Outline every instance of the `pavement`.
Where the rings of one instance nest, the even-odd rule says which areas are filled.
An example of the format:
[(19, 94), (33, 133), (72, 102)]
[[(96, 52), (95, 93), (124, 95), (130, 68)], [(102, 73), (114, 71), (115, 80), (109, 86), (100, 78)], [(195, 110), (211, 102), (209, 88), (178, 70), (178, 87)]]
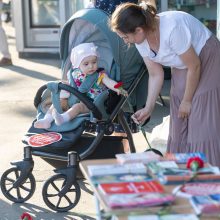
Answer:
[[(9, 24), (4, 24), (8, 39), (13, 61), (13, 66), (5, 67), (0, 67), (0, 138), (1, 142), (0, 159), (0, 175), (11, 167), (10, 162), (23, 159), (23, 145), (21, 141), (23, 136), (28, 129), (36, 115), (36, 111), (33, 104), (33, 100), (37, 89), (48, 81), (57, 80), (61, 78), (60, 60), (54, 59), (46, 59), (43, 57), (40, 59), (20, 59), (16, 50), (15, 43), (15, 37), (14, 28)], [(87, 220), (91, 220), (95, 219), (95, 205), (93, 196), (89, 185), (87, 181), (79, 183), (85, 186), (82, 190), (81, 200), (75, 208), (66, 213), (57, 213), (52, 211), (44, 204), (41, 193), (44, 182), (49, 177), (54, 175), (52, 167), (41, 159), (37, 157), (34, 158), (35, 164), (33, 174), (35, 177), (37, 185), (36, 190), (32, 198), (25, 203), (21, 204), (16, 204), (9, 201), (0, 193), (0, 220), (18, 220), (23, 212), (28, 212), (37, 220), (76, 220), (80, 219)], [(167, 131), (167, 126), (162, 126), (168, 122), (169, 108), (169, 94), (170, 80), (165, 81), (163, 89), (161, 93), (165, 101), (166, 106), (157, 105), (150, 121), (145, 127), (146, 133), (153, 147), (156, 147), (164, 152), (167, 148), (165, 143)], [(134, 140), (137, 151), (141, 152), (148, 147), (146, 142), (141, 132), (134, 135)], [(165, 116), (166, 122), (162, 123)]]

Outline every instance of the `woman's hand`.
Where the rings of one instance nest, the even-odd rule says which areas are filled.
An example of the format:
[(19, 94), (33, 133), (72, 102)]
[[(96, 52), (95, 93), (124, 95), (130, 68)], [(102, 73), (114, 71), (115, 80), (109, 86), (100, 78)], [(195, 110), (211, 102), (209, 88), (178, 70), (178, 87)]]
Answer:
[(152, 111), (150, 108), (144, 107), (146, 108), (143, 108), (134, 113), (131, 117), (136, 124), (141, 124), (145, 122), (151, 115)]
[(192, 103), (188, 101), (185, 101), (183, 100), (180, 105), (179, 107), (178, 116), (180, 118), (185, 119), (183, 118), (188, 118), (191, 110), (191, 107)]

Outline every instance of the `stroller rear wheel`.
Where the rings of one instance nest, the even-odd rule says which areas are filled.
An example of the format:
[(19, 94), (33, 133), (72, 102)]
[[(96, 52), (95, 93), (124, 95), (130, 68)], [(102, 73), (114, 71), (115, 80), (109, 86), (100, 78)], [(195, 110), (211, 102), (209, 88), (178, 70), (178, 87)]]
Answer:
[(65, 187), (66, 183), (67, 176), (63, 174), (58, 174), (53, 176), (45, 182), (42, 193), (43, 199), (47, 206), (53, 210), (56, 211), (60, 212), (64, 212), (68, 211), (73, 208), (78, 204), (81, 194), (81, 192), (79, 184), (75, 181), (64, 196), (62, 192), (60, 191)]
[(2, 174), (1, 181), (1, 189), (4, 196), (11, 201), (15, 202), (16, 203), (22, 203), (26, 201), (31, 198), (35, 191), (36, 187), (36, 182), (34, 177), (32, 173), (30, 173), (26, 180), (21, 183), (20, 185), (16, 186), (17, 185), (16, 182), (19, 178), (21, 176), (21, 172), (18, 168), (14, 167), (7, 170)]

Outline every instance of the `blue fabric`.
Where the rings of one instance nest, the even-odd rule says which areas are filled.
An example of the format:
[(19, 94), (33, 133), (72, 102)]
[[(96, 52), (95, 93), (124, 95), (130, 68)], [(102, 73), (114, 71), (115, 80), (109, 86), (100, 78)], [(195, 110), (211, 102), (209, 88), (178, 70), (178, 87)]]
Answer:
[(126, 0), (95, 0), (94, 5), (95, 3), (95, 7), (103, 10), (110, 14), (112, 14), (114, 11), (117, 5), (121, 4), (122, 3), (129, 2), (134, 3), (138, 3), (138, 0), (128, 0), (130, 1)]

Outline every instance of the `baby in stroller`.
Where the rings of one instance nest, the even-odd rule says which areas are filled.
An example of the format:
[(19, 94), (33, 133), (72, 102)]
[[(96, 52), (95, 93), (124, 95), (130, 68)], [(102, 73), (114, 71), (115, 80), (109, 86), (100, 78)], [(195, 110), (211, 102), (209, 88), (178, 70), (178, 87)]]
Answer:
[[(68, 82), (70, 85), (74, 82), (80, 92), (81, 88), (82, 90), (81, 86), (86, 80), (90, 80), (91, 78), (96, 77), (95, 81), (87, 93), (87, 96), (93, 100), (101, 93), (108, 88), (114, 91), (119, 95), (127, 96), (127, 92), (121, 88), (117, 88), (117, 82), (108, 77), (106, 73), (103, 68), (98, 68), (98, 63), (97, 61), (98, 57), (97, 48), (94, 43), (82, 43), (73, 48), (71, 52), (71, 56), (70, 60), (71, 60), (72, 67), (67, 74)], [(80, 114), (87, 113), (90, 111), (83, 102), (77, 102), (70, 107), (65, 113), (59, 114), (56, 110), (53, 105), (49, 109), (45, 115), (43, 119), (40, 119), (35, 122), (34, 125), (35, 128), (41, 128), (46, 129), (50, 128), (52, 122), (55, 121), (55, 124), (59, 126), (60, 125), (71, 120)], [(60, 95), (61, 101), (61, 105), (64, 110), (68, 108), (68, 101), (69, 93), (63, 90)]]

